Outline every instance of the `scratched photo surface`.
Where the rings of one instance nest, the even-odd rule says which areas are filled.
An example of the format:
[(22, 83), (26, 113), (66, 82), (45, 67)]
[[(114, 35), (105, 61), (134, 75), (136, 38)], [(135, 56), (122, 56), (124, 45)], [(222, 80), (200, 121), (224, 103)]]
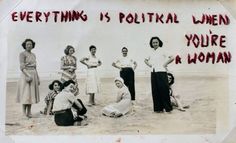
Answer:
[[(234, 16), (219, 1), (189, 1), (185, 0), (177, 1), (113, 1), (109, 2), (101, 1), (74, 1), (53, 0), (48, 2), (24, 0), (18, 3), (9, 13), (4, 22), (4, 27), (7, 34), (7, 66), (5, 128), (5, 135), (157, 135), (170, 134), (174, 135), (213, 134), (227, 130), (230, 124), (229, 120), (230, 86), (232, 66), (235, 61), (233, 53), (235, 42), (234, 32), (236, 29)], [(87, 110), (87, 126), (80, 126), (60, 127), (55, 124), (53, 115), (44, 115), (40, 113), (46, 105), (44, 99), (49, 92), (48, 85), (54, 80), (61, 80), (61, 58), (67, 45), (73, 46), (77, 64), (76, 75), (79, 91), (78, 98), (82, 100)], [(182, 104), (190, 106), (185, 111), (181, 111), (176, 108), (170, 113), (157, 113), (153, 111), (153, 104), (151, 84), (151, 75), (152, 69), (145, 64), (144, 60), (152, 54), (152, 49), (149, 44), (150, 38), (157, 35), (163, 42), (162, 48), (166, 50), (168, 54), (173, 56), (174, 60), (167, 68), (175, 76), (175, 92), (180, 96)], [(135, 102), (127, 114), (119, 118), (112, 118), (102, 115), (102, 109), (107, 105), (116, 101), (117, 91), (114, 79), (119, 76), (119, 70), (111, 65), (122, 56), (121, 50), (125, 46), (128, 50), (128, 56), (137, 62), (135, 73)], [(23, 51), (22, 42), (28, 38), (32, 39), (35, 43), (35, 47), (32, 51), (36, 56), (37, 69), (40, 81), (39, 90), (40, 101), (36, 104), (31, 104), (32, 118), (24, 118), (22, 111), (22, 104), (16, 102), (18, 82), (21, 74), (19, 56)], [(97, 69), (97, 74), (100, 78), (100, 92), (95, 95), (96, 106), (88, 106), (89, 97), (86, 93), (86, 87), (87, 67), (79, 61), (90, 54), (89, 48), (92, 44), (97, 47), (96, 55), (102, 63)]]

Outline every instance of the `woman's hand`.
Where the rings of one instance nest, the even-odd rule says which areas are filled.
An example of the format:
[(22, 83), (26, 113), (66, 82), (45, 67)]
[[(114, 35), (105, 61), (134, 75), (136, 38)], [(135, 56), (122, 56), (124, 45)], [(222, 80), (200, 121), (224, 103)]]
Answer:
[(72, 66), (70, 66), (71, 71), (72, 70), (76, 70), (76, 67)]
[(88, 69), (92, 67), (93, 66), (86, 64), (88, 65), (86, 65)]
[(74, 72), (74, 69), (73, 68), (69, 68), (69, 72)]
[(144, 62), (145, 64), (151, 68), (152, 68), (152, 66), (149, 62), (150, 59), (148, 58), (149, 59), (145, 59)]
[(97, 66), (101, 66), (102, 64), (102, 63), (99, 59), (98, 64)]
[(26, 76), (26, 81), (29, 83), (34, 79), (30, 76)]

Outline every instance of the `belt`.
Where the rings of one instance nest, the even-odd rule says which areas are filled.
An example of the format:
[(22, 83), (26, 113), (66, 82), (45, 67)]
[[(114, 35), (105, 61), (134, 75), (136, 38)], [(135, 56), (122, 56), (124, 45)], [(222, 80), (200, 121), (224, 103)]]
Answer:
[(66, 110), (54, 111), (55, 114), (60, 114), (64, 113), (69, 109), (64, 109)]
[(25, 67), (26, 70), (35, 70), (37, 68), (33, 67)]
[(131, 67), (121, 67), (121, 69), (134, 69)]
[(91, 66), (88, 68), (97, 68), (97, 66)]

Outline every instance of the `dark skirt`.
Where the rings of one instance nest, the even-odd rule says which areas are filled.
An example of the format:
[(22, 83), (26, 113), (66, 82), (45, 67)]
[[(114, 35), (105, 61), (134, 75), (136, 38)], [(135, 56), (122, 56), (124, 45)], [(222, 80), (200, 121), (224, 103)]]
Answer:
[(167, 73), (165, 72), (152, 72), (151, 75), (151, 82), (152, 92), (153, 102), (154, 112), (163, 112), (165, 108), (166, 113), (167, 112), (170, 112), (172, 109), (169, 93), (169, 87)]
[[(54, 112), (55, 116), (54, 114), (54, 119), (55, 123), (59, 126), (70, 126), (75, 125), (73, 124), (77, 121), (82, 121), (83, 119), (79, 117), (75, 118), (74, 117), (72, 113), (71, 109), (67, 109), (65, 110)], [(74, 103), (73, 106), (76, 110), (77, 108), (77, 114), (80, 115), (84, 115), (87, 111), (87, 110), (84, 105), (80, 99), (77, 99), (79, 103), (80, 102), (82, 106), (82, 109), (78, 108)]]
[(122, 68), (120, 72), (120, 76), (124, 81), (124, 83), (128, 88), (130, 92), (131, 96), (131, 100), (135, 100), (135, 74), (133, 69), (131, 68)]

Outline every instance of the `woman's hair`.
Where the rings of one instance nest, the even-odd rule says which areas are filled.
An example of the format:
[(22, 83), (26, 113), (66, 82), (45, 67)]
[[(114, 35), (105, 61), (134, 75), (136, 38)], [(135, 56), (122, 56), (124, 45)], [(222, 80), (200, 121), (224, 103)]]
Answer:
[(67, 80), (69, 81), (65, 81), (62, 85), (62, 89), (63, 89), (72, 83), (73, 84), (75, 85), (75, 82), (72, 80)]
[(75, 51), (74, 47), (70, 45), (67, 45), (67, 46), (64, 51), (64, 52), (67, 56), (69, 53), (69, 51), (71, 48)]
[(89, 52), (90, 51), (94, 48), (96, 49), (97, 48), (93, 45), (92, 44), (89, 48)]
[(30, 41), (32, 44), (33, 49), (35, 46), (35, 42), (31, 39), (25, 39), (23, 43), (22, 42), (22, 46), (25, 50), (26, 48), (26, 42)]
[(123, 51), (125, 48), (128, 52), (128, 49), (125, 47), (123, 47), (121, 51)]
[(60, 87), (61, 90), (62, 84), (59, 80), (55, 80), (49, 85), (49, 89), (52, 90), (53, 90), (53, 87), (55, 83), (59, 83), (58, 84)]
[(163, 46), (163, 42), (158, 38), (160, 37), (154, 36), (156, 37), (152, 37), (150, 40), (150, 44), (149, 42), (151, 48), (154, 48), (152, 44), (152, 42), (155, 38), (156, 39), (159, 41), (159, 47), (162, 47)]
[(168, 74), (166, 75), (171, 77), (171, 81), (169, 82), (168, 80), (169, 84), (170, 85), (174, 84), (174, 79), (175, 81), (173, 74), (169, 73), (166, 73)]

